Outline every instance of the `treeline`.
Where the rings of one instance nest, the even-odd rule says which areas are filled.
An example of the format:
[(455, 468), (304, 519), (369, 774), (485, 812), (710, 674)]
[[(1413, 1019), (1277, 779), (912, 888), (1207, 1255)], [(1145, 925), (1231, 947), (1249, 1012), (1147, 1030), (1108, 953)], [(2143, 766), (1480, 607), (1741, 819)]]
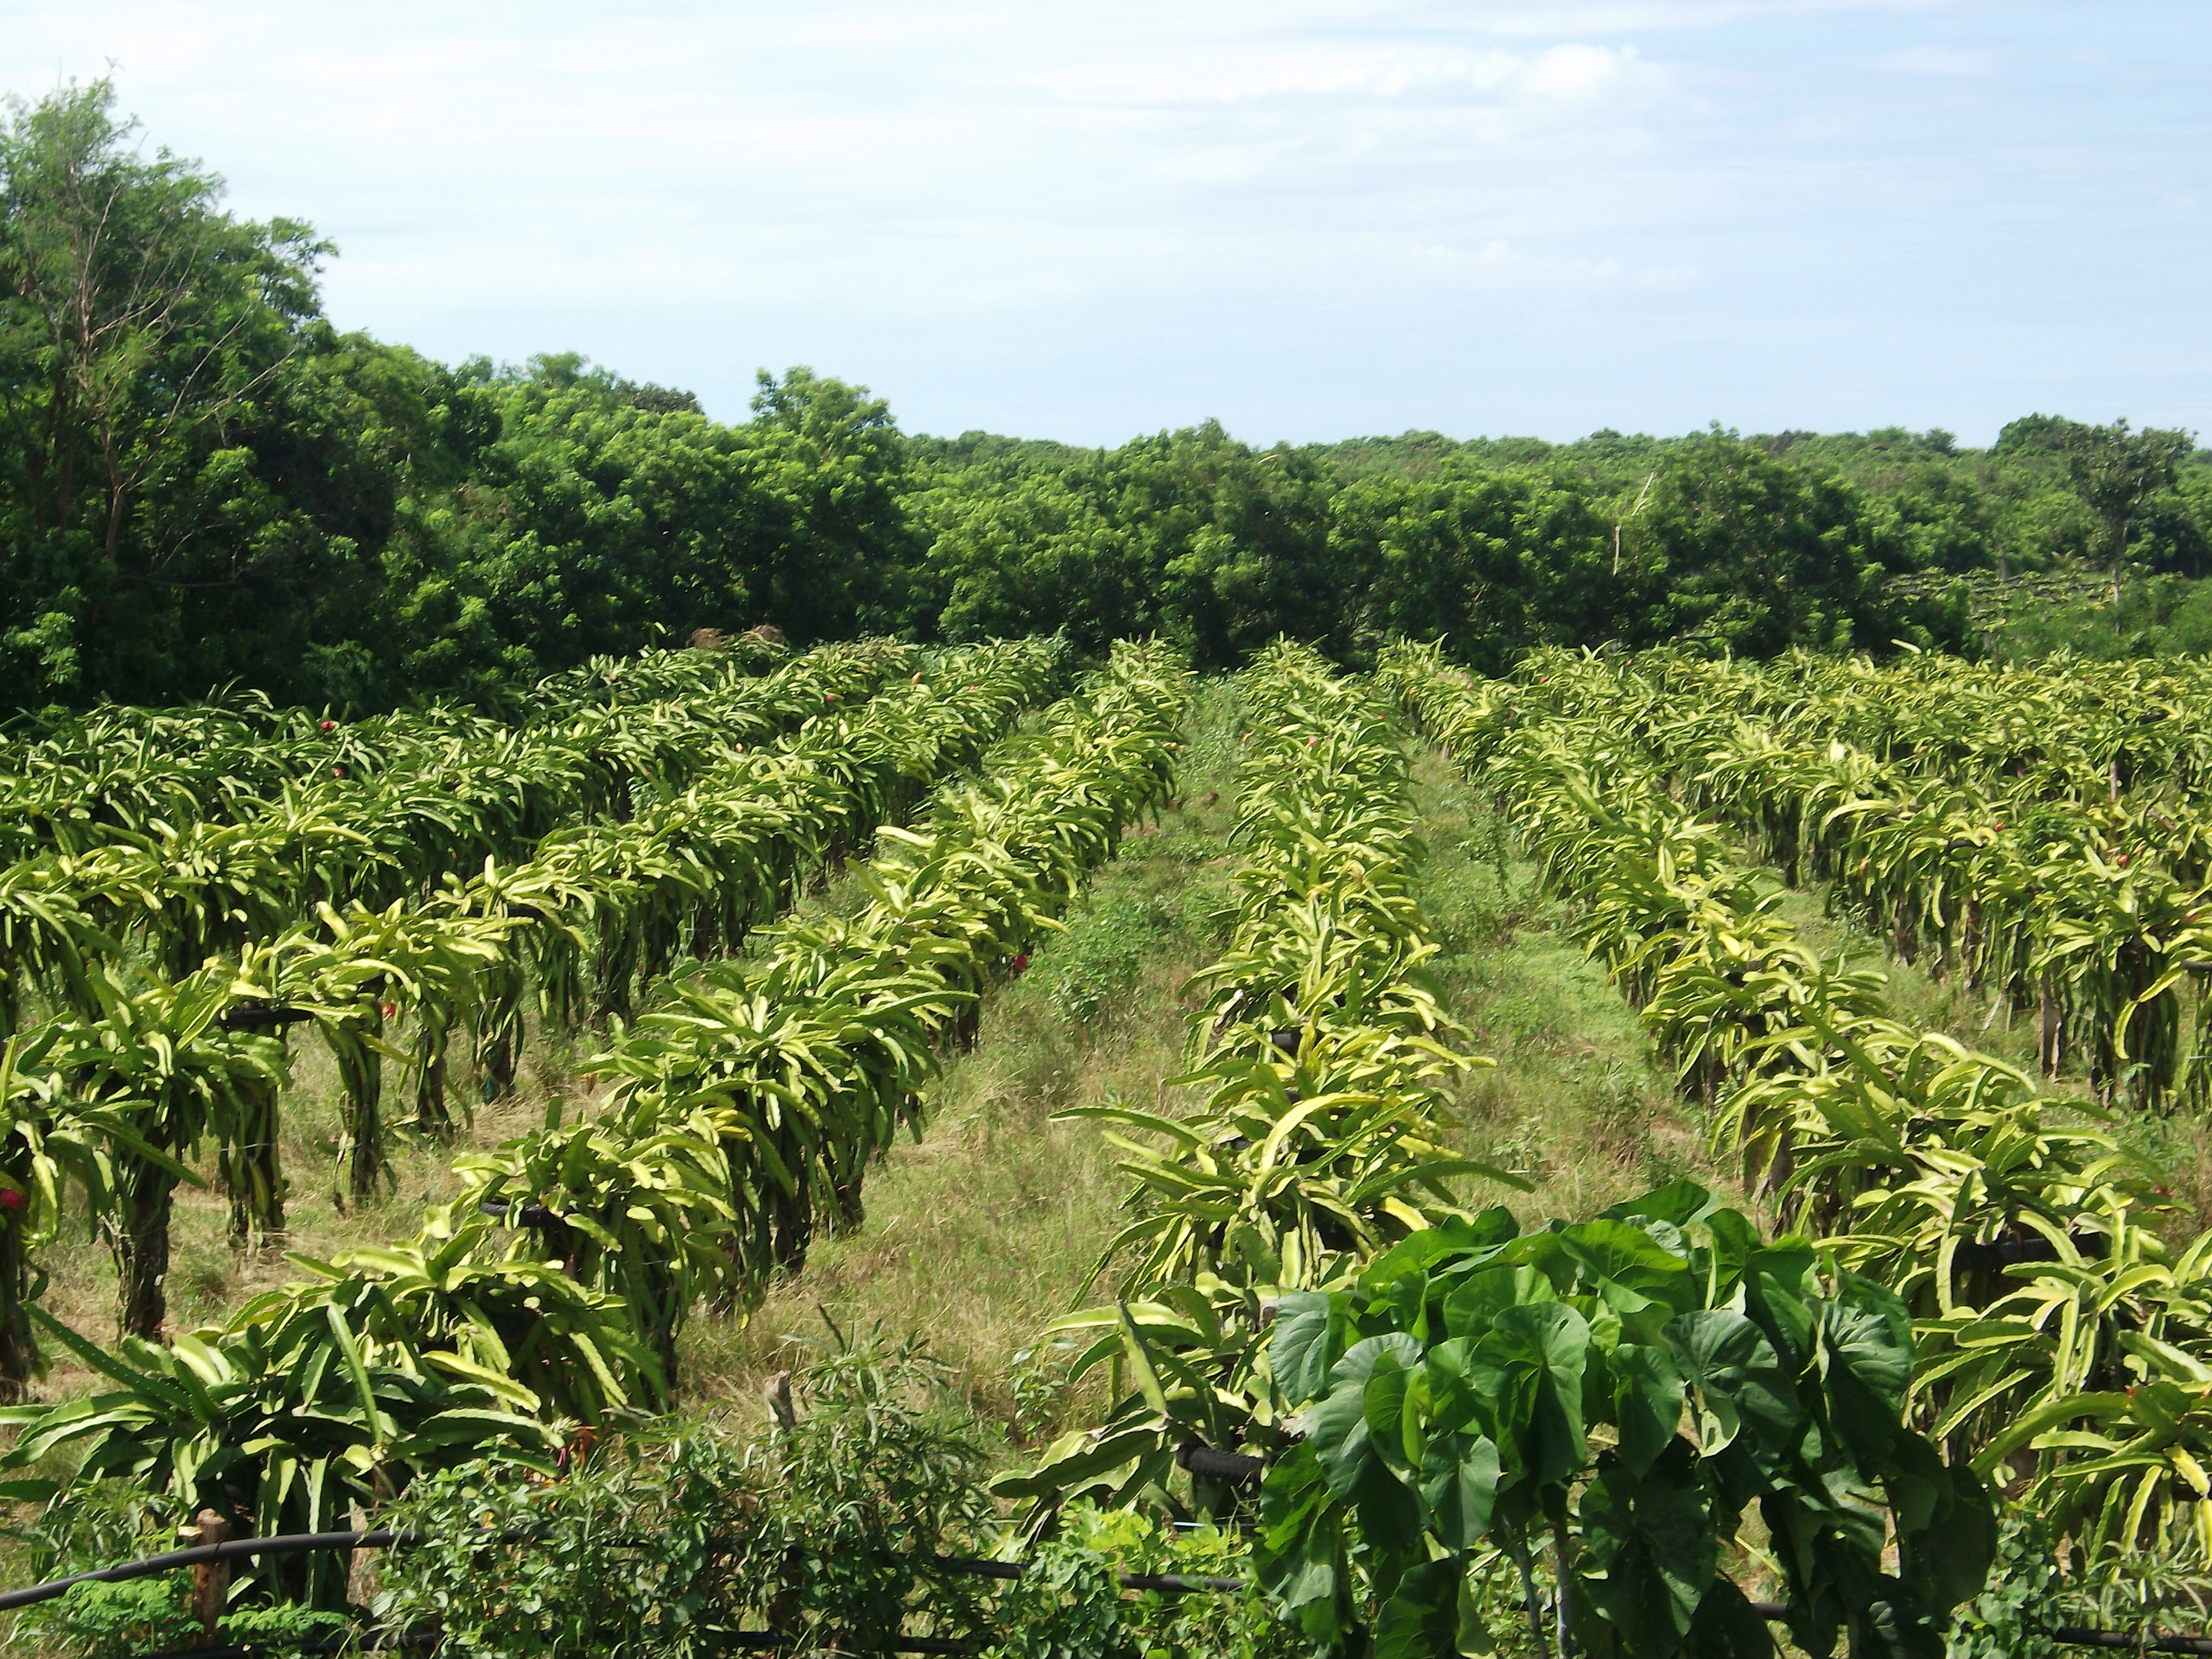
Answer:
[[(299, 222), (246, 222), (223, 210), (220, 179), (164, 151), (145, 153), (104, 82), (15, 106), (0, 137), (0, 706), (184, 699), (236, 682), (287, 701), (368, 710), (426, 695), (471, 696), (603, 654), (769, 623), (801, 644), (866, 632), (952, 639), (1061, 630), (1091, 650), (1120, 635), (1159, 631), (1184, 643), (1202, 668), (1231, 664), (1280, 632), (1360, 663), (1393, 634), (1433, 641), (1487, 672), (1537, 644), (1681, 641), (1753, 654), (1804, 645), (1970, 644), (1968, 602), (1948, 578), (2103, 561), (2115, 533), (2082, 480), (2081, 427), (2042, 416), (2015, 422), (1990, 452), (1960, 451), (1944, 434), (1654, 439), (1601, 433), (1574, 444), (1407, 437), (1257, 451), (1212, 424), (1095, 452), (988, 436), (910, 438), (866, 390), (799, 369), (762, 379), (748, 421), (719, 424), (687, 392), (630, 382), (569, 354), (452, 367), (333, 325), (321, 311), (317, 276), (331, 248)], [(2211, 575), (2212, 465), (2183, 445), (2116, 544), (2129, 568)]]
[(1492, 673), (1536, 644), (1691, 641), (1761, 655), (1789, 646), (1963, 642), (1966, 610), (1946, 597), (1903, 600), (1887, 592), (1888, 577), (1924, 568), (1923, 552), (1889, 506), (1832, 472), (1776, 459), (1759, 445), (1718, 432), (1653, 448), (1650, 472), (1624, 493), (1557, 454), (1499, 464), (1474, 447), (1447, 448), (1422, 441), (1256, 452), (1211, 425), (1074, 457), (974, 437), (921, 448), (937, 479), (919, 501), (928, 544), (924, 575), (937, 626), (958, 636), (1065, 623), (1081, 643), (1157, 628), (1185, 640), (1200, 666), (1232, 664), (1279, 633), (1320, 643), (1340, 661), (1364, 662), (1393, 635), (1445, 642), (1454, 655)]

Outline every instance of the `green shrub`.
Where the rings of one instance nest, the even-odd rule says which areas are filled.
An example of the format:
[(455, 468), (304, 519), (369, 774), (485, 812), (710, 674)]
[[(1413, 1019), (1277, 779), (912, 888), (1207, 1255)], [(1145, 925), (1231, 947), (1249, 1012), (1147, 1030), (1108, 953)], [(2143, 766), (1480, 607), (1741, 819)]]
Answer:
[(1253, 1579), (1250, 1542), (1237, 1532), (1209, 1524), (1183, 1528), (1131, 1510), (1101, 1511), (1085, 1503), (1063, 1512), (1059, 1539), (1101, 1554), (1120, 1572), (1150, 1575), (1243, 1578), (1250, 1586), (1242, 1593), (1197, 1590), (1184, 1594), (1149, 1590), (1125, 1598), (1121, 1615), (1148, 1656), (1164, 1653), (1212, 1659), (1304, 1659), (1313, 1649), (1297, 1627), (1277, 1614)]
[(684, 1659), (733, 1650), (738, 1632), (772, 1629), (790, 1633), (787, 1653), (854, 1648), (925, 1612), (937, 1628), (970, 1629), (977, 1596), (964, 1581), (946, 1582), (927, 1570), (933, 1556), (968, 1547), (981, 1511), (975, 1451), (927, 1419), (921, 1406), (941, 1378), (916, 1346), (837, 1341), (798, 1381), (795, 1421), (750, 1441), (710, 1424), (667, 1425), (572, 1449), (560, 1479), (525, 1480), (509, 1466), (479, 1464), (422, 1478), (385, 1520), (424, 1541), (389, 1553), (374, 1612), (386, 1631), (434, 1621), (445, 1632), (445, 1659), (519, 1659), (619, 1652), (628, 1659)]
[(2054, 1659), (2059, 1650), (2050, 1632), (2063, 1621), (2058, 1612), (2063, 1583), (2062, 1566), (2046, 1528), (2031, 1519), (2010, 1515), (2001, 1526), (1996, 1553), (1984, 1589), (1957, 1607), (1947, 1639), (1947, 1659)]
[(1145, 1653), (1126, 1620), (1115, 1567), (1105, 1557), (1075, 1537), (1064, 1536), (1042, 1545), (1028, 1564), (1022, 1577), (1008, 1585), (999, 1600), (1000, 1640), (987, 1650), (987, 1659), (1145, 1659)]
[[(19, 1640), (39, 1639), (45, 1651), (67, 1654), (73, 1659), (128, 1659), (197, 1645), (204, 1632), (191, 1611), (191, 1573), (185, 1568), (155, 1577), (118, 1583), (83, 1583), (73, 1586), (55, 1601), (35, 1607), (16, 1632)], [(343, 1633), (350, 1625), (343, 1615), (289, 1605), (257, 1605), (228, 1609), (220, 1622), (219, 1636), (225, 1644), (284, 1644)]]
[(388, 1553), (375, 1614), (393, 1632), (434, 1621), (446, 1632), (445, 1652), (459, 1656), (528, 1656), (610, 1651), (678, 1655), (718, 1651), (743, 1620), (743, 1589), (722, 1566), (719, 1533), (744, 1528), (747, 1475), (743, 1451), (709, 1432), (678, 1438), (619, 1441), (556, 1481), (520, 1481), (512, 1468), (481, 1463), (428, 1476), (417, 1483), (390, 1519), (424, 1541)]
[(1157, 954), (1175, 925), (1166, 908), (1155, 901), (1115, 896), (1093, 903), (1069, 920), (1065, 935), (1054, 944), (1047, 961), (1040, 964), (1046, 989), (1055, 1008), (1071, 1022), (1092, 1019), (1104, 1005), (1132, 988), (1146, 959)]
[(183, 1573), (113, 1583), (78, 1583), (63, 1595), (48, 1626), (49, 1638), (86, 1659), (129, 1659), (192, 1644), (201, 1634), (201, 1627), (190, 1613), (188, 1576)]
[(137, 1482), (108, 1478), (72, 1484), (34, 1513), (0, 1525), (0, 1536), (22, 1547), (20, 1565), (27, 1583), (62, 1577), (176, 1547), (177, 1528), (183, 1517), (178, 1505), (165, 1494), (152, 1493)]

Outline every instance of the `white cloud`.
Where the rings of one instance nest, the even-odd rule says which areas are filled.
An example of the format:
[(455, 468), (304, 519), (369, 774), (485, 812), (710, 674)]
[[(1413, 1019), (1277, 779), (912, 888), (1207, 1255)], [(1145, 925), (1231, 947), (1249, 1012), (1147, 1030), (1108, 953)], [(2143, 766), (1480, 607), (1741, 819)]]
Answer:
[(1632, 264), (1617, 257), (1577, 258), (1530, 252), (1505, 238), (1492, 237), (1473, 247), (1425, 243), (1410, 249), (1412, 257), (1425, 263), (1442, 279), (1455, 287), (1470, 282), (1498, 292), (1540, 293), (1555, 296), (1571, 291), (1583, 298), (1631, 289), (1652, 291), (1684, 289), (1705, 282), (1706, 275), (1695, 265)]
[(1584, 102), (1602, 97), (1613, 97), (1626, 90), (1655, 90), (1658, 78), (1642, 65), (1635, 47), (1613, 48), (1580, 45), (1561, 45), (1545, 51), (1528, 66), (1526, 80), (1532, 91), (1559, 100)]
[[(1766, 387), (1787, 424), (1938, 423), (1972, 431), (1971, 410), (1911, 407), (1823, 415), (1881, 379), (2015, 384), (2022, 364), (2101, 351), (2195, 318), (2188, 277), (2212, 252), (2189, 162), (2211, 139), (2202, 96), (2212, 15), (2196, 0), (2148, 0), (2126, 40), (2063, 4), (1998, 0), (1129, 0), (1109, 8), (858, 0), (431, 4), (420, 0), (327, 0), (321, 4), (15, 0), (0, 40), (0, 82), (31, 93), (119, 59), (122, 96), (160, 140), (226, 173), (242, 211), (308, 217), (345, 248), (328, 287), (336, 317), (449, 356), (578, 347), (635, 374), (697, 386), (720, 413), (739, 413), (755, 363), (800, 361), (878, 382), (917, 426), (1018, 425), (1092, 440), (1208, 411), (1308, 434), (1349, 425), (1690, 425), (1717, 411), (1750, 427)], [(2067, 52), (2089, 44), (2133, 57), (2081, 70)], [(2136, 161), (2106, 164), (2121, 124)]]

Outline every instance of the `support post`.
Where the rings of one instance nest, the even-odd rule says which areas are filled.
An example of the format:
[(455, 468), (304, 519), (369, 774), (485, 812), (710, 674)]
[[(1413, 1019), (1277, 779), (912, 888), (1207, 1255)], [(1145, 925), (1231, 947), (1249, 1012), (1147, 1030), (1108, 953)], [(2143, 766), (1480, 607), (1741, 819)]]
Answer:
[[(221, 1621), (227, 1607), (229, 1567), (226, 1561), (197, 1563), (192, 1568), (193, 1614), (203, 1628), (193, 1646), (211, 1649), (218, 1644)], [(196, 1534), (198, 1545), (211, 1546), (228, 1541), (231, 1531), (227, 1519), (212, 1510), (204, 1510), (198, 1514)]]

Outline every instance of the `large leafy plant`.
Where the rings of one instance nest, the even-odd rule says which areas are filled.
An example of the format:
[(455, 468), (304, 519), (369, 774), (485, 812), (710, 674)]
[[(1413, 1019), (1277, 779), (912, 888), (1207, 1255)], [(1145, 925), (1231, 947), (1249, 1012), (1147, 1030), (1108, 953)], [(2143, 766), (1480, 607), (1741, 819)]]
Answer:
[(1681, 1653), (1769, 1655), (1774, 1642), (1728, 1569), (1754, 1504), (1781, 1580), (1792, 1642), (1808, 1652), (1938, 1656), (1944, 1613), (1981, 1586), (1994, 1548), (1994, 1518), (1979, 1480), (1902, 1423), (1913, 1350), (1905, 1310), (1881, 1285), (1824, 1263), (1804, 1239), (1764, 1240), (1749, 1220), (1685, 1182), (1618, 1206), (1600, 1218), (1522, 1234), (1504, 1210), (1434, 1229), (1380, 1255), (1348, 1286), (1286, 1296), (1278, 1308), (1269, 1349), (1273, 1383), (1302, 1439), (1267, 1472), (1259, 1552), (1263, 1581), (1312, 1637), (1337, 1651), (1407, 1655), (1453, 1650), (1469, 1571), (1493, 1552), (1527, 1571), (1533, 1553), (1551, 1551), (1568, 1599), (1560, 1617), (1587, 1653), (1656, 1659)]

